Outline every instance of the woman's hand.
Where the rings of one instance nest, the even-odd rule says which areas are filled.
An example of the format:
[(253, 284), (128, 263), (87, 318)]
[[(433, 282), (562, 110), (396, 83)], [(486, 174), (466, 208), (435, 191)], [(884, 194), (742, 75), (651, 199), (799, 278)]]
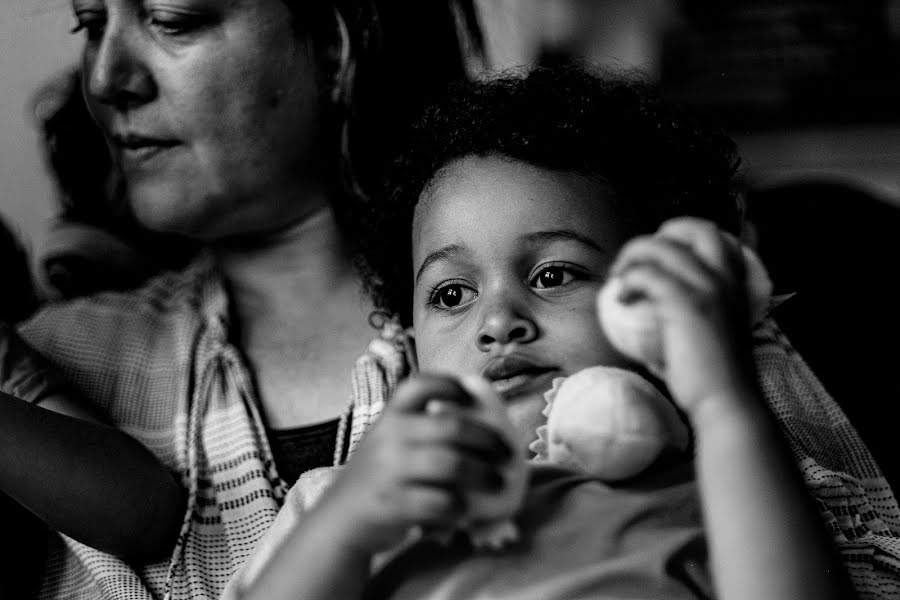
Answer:
[(744, 392), (756, 391), (756, 381), (752, 359), (744, 265), (740, 247), (711, 223), (694, 218), (679, 218), (666, 222), (655, 235), (635, 238), (624, 246), (611, 269), (611, 276), (620, 278), (622, 283), (621, 301), (625, 303), (653, 302), (662, 334), (665, 381), (676, 402), (693, 419), (708, 400), (713, 402), (745, 396)]
[(400, 385), (380, 419), (369, 431), (345, 469), (321, 499), (319, 506), (334, 515), (336, 527), (342, 527), (341, 544), (371, 555), (401, 542), (413, 526), (452, 528), (466, 516), (465, 496), (468, 491), (492, 492), (501, 490), (504, 484), (500, 469), (514, 454), (498, 431), (468, 416), (465, 410), (430, 411), (425, 408), (433, 400), (462, 407), (471, 406), (473, 401), (456, 380), (443, 376), (417, 376)]

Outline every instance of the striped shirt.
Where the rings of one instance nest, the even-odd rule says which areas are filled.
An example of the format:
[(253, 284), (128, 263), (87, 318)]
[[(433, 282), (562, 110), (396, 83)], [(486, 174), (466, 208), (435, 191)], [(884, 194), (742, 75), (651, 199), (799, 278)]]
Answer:
[[(42, 354), (74, 387), (76, 392), (109, 417), (110, 421), (145, 445), (179, 477), (189, 496), (181, 534), (171, 559), (151, 565), (134, 566), (60, 535), (53, 540), (40, 598), (145, 600), (153, 598), (215, 599), (275, 519), (288, 489), (277, 472), (247, 365), (229, 339), (227, 297), (222, 279), (210, 258), (204, 256), (183, 272), (163, 274), (135, 292), (103, 294), (47, 307), (19, 329), (23, 338)], [(406, 360), (394, 341), (378, 337), (352, 367), (353, 391), (340, 425), (334, 447), (348, 446), (351, 453), (368, 425), (378, 416), (388, 391), (405, 372)]]
[[(246, 364), (229, 340), (228, 305), (223, 280), (209, 257), (202, 257), (186, 270), (160, 276), (133, 293), (108, 293), (48, 307), (22, 326), (19, 333), (74, 385), (75, 391), (105, 413), (113, 423), (139, 440), (180, 477), (190, 496), (181, 534), (171, 559), (156, 564), (131, 567), (118, 559), (63, 537), (55, 538), (41, 590), (41, 598), (146, 600), (152, 598), (217, 599), (274, 521), (285, 498), (286, 486), (277, 472)], [(855, 429), (770, 319), (755, 331), (755, 352), (763, 394), (779, 422), (810, 493), (815, 498), (860, 598), (900, 598), (900, 509), (887, 482)], [(350, 455), (369, 425), (377, 418), (390, 391), (408, 371), (407, 348), (396, 328), (386, 327), (352, 368), (352, 390), (334, 447), (348, 445)]]

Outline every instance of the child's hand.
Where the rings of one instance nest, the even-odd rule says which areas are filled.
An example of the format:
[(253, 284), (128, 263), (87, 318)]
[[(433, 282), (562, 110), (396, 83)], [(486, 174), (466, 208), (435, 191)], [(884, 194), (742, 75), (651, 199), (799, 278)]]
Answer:
[(694, 417), (699, 406), (707, 400), (735, 397), (735, 391), (755, 390), (755, 379), (752, 359), (744, 265), (740, 248), (711, 223), (697, 219), (679, 218), (665, 223), (655, 235), (635, 238), (624, 246), (611, 270), (611, 276), (621, 278), (622, 288), (620, 300), (626, 303), (649, 302), (654, 304), (662, 335), (666, 382), (675, 400), (689, 416)]
[(500, 469), (513, 455), (513, 451), (497, 431), (467, 416), (465, 410), (425, 411), (429, 402), (435, 400), (464, 407), (472, 404), (472, 399), (453, 378), (439, 376), (417, 376), (400, 385), (379, 421), (371, 428), (341, 475), (327, 492), (319, 505), (333, 507), (343, 526), (343, 542), (357, 551), (373, 554), (399, 543), (413, 526), (453, 528), (466, 515), (465, 496), (468, 491), (497, 492), (504, 486)]

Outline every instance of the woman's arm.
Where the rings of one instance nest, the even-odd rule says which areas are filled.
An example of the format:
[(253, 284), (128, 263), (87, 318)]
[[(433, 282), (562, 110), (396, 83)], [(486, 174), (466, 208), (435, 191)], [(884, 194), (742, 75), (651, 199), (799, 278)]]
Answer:
[(0, 488), (47, 523), (52, 528), (88, 545), (134, 562), (145, 563), (164, 558), (171, 552), (180, 529), (185, 505), (184, 493), (172, 474), (141, 444), (123, 432), (101, 423), (71, 399), (61, 396), (49, 397), (40, 404), (55, 409), (49, 410), (0, 392)]

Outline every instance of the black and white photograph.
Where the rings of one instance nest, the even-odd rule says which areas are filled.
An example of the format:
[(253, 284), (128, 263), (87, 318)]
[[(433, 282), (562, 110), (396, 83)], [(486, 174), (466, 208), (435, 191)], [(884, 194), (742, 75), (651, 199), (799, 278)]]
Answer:
[(900, 600), (900, 377), (900, 0), (3, 0), (0, 34), (0, 426), (0, 600)]

